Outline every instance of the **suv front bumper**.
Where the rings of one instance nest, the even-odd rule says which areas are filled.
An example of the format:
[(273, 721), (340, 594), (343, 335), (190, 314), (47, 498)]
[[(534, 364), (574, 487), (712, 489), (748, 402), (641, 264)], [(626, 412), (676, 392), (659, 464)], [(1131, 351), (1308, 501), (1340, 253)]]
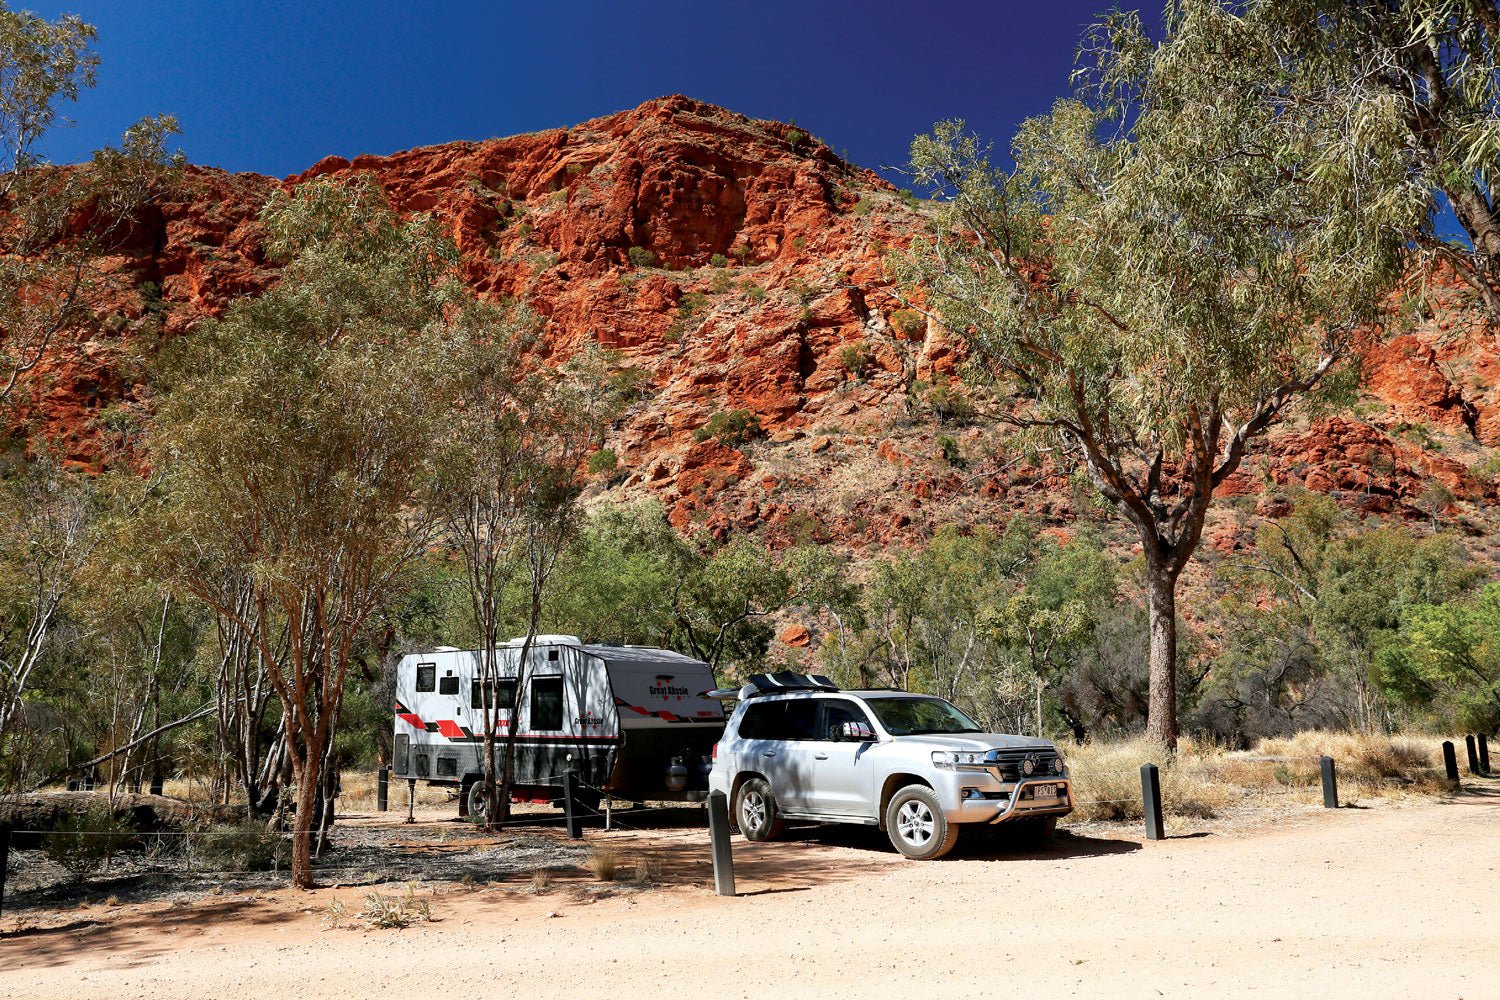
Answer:
[[(962, 774), (958, 775), (956, 794), (945, 799), (945, 815), (949, 822), (995, 824), (1036, 816), (1062, 816), (1071, 812), (1074, 804), (1070, 778), (1065, 776), (1041, 779), (1033, 778), (1003, 783), (985, 780), (983, 775)], [(1051, 786), (1055, 791), (1054, 797), (1036, 798), (1038, 786)]]

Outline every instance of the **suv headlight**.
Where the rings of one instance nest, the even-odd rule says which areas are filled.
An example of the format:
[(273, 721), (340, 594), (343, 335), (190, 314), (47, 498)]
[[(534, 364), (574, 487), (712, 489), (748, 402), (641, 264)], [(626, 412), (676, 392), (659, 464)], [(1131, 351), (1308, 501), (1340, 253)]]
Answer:
[(982, 769), (985, 764), (985, 755), (984, 751), (974, 752), (933, 751), (931, 755), (932, 762), (935, 767), (946, 770), (963, 769)]

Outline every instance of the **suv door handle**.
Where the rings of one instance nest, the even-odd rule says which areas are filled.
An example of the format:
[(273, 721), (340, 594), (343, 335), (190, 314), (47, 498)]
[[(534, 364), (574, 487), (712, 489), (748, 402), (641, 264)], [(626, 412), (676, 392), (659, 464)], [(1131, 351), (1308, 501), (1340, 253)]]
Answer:
[(818, 753), (814, 755), (816, 760), (828, 760), (828, 753)]
[(761, 756), (768, 758), (775, 757), (777, 752), (768, 750), (762, 752)]

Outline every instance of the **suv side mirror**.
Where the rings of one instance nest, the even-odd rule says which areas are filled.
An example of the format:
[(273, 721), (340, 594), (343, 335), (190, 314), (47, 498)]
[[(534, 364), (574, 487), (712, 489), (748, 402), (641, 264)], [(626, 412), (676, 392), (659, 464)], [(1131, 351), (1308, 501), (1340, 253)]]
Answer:
[(862, 722), (843, 722), (841, 726), (841, 738), (846, 741), (869, 742), (876, 740), (874, 730), (867, 724)]

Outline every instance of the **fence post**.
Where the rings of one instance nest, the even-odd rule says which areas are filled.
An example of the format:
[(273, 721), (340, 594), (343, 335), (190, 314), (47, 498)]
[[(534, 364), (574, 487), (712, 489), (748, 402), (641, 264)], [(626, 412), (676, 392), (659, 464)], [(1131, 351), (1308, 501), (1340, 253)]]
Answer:
[(5, 885), (8, 875), (8, 863), (11, 841), (11, 828), (7, 825), (0, 828), (0, 915), (3, 915), (3, 909)]
[(1487, 776), (1490, 774), (1490, 767), (1487, 736), (1483, 733), (1479, 733), (1477, 737), (1479, 761), (1481, 772)]
[(716, 891), (721, 896), (736, 896), (729, 826), (727, 796), (722, 791), (711, 791), (708, 798), (708, 812), (711, 837), (713, 866)]
[(1159, 776), (1159, 771), (1156, 765), (1148, 763), (1141, 766), (1141, 781), (1146, 840), (1160, 840), (1165, 838), (1163, 822)]
[(1479, 776), (1480, 770), (1475, 737), (1471, 734), (1465, 736), (1468, 769), (1471, 776)]
[(1452, 788), (1457, 789), (1459, 785), (1459, 774), (1454, 744), (1450, 741), (1443, 741), (1442, 748), (1446, 777)]
[(377, 810), (383, 812), (388, 810), (389, 782), (390, 769), (388, 765), (383, 765), (378, 769), (377, 784)]
[(1331, 756), (1323, 755), (1320, 761), (1324, 801), (1325, 808), (1334, 809), (1338, 808), (1338, 802), (1335, 761)]
[(408, 816), (405, 823), (414, 824), (414, 812), (416, 781), (415, 777), (408, 779)]
[(576, 775), (574, 769), (570, 767), (564, 772), (563, 779), (565, 821), (568, 837), (573, 840), (582, 838), (581, 817), (578, 812), (576, 797)]

